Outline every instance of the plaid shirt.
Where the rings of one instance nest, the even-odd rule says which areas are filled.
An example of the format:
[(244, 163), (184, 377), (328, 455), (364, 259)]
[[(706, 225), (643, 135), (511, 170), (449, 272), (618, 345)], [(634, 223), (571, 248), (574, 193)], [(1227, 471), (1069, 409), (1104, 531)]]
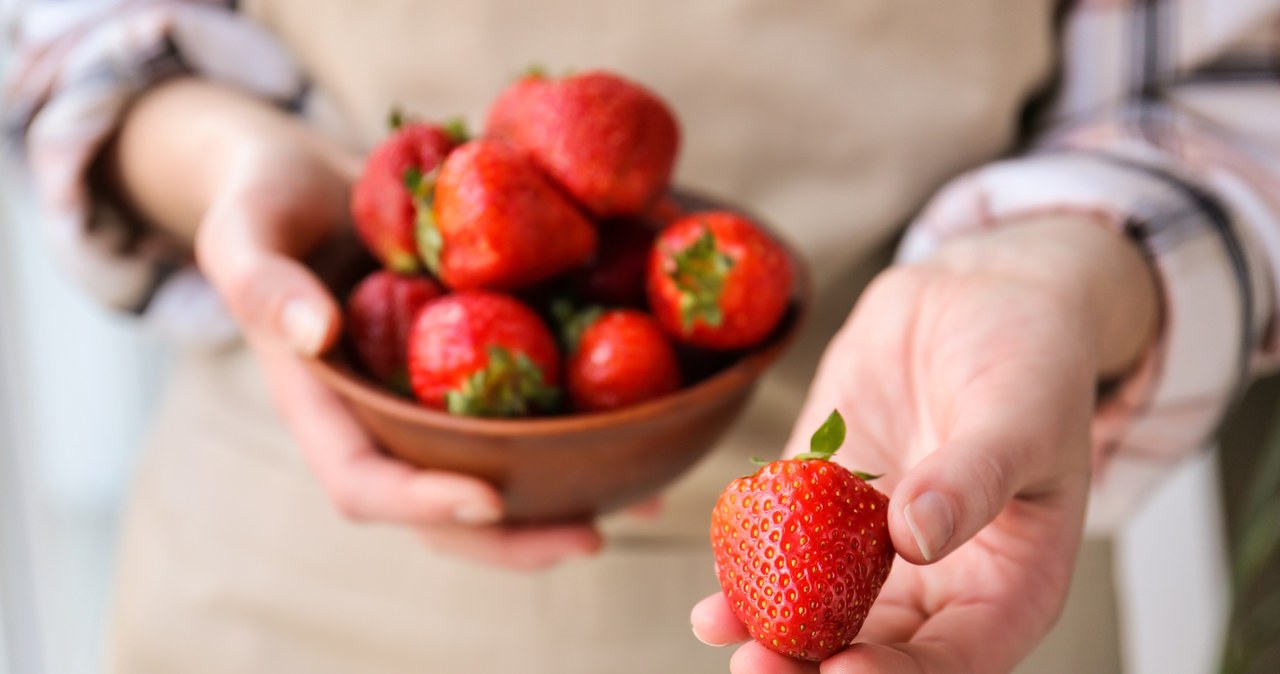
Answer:
[[(1144, 245), (1160, 277), (1164, 306), (1162, 330), (1140, 365), (1101, 402), (1095, 423), (1096, 462), (1105, 492), (1140, 493), (1182, 456), (1204, 445), (1228, 408), (1253, 375), (1280, 362), (1280, 331), (1274, 326), (1280, 276), (1280, 71), (1280, 0), (1084, 0), (1071, 7), (1062, 24), (1063, 59), (1054, 96), (1040, 111), (1019, 155), (960, 175), (934, 198), (908, 232), (899, 257), (907, 260), (925, 255), (947, 238), (1042, 212), (1081, 212), (1100, 216)], [(25, 143), (26, 158), (48, 216), (54, 249), (94, 293), (113, 306), (139, 314), (162, 330), (209, 339), (235, 333), (215, 297), (191, 265), (188, 254), (132, 225), (90, 191), (86, 170), (132, 98), (152, 84), (175, 73), (192, 73), (232, 84), (286, 105), (305, 90), (304, 76), (271, 34), (235, 12), (225, 0), (0, 0), (0, 18), (20, 50), (9, 88), (5, 122), (11, 138)]]

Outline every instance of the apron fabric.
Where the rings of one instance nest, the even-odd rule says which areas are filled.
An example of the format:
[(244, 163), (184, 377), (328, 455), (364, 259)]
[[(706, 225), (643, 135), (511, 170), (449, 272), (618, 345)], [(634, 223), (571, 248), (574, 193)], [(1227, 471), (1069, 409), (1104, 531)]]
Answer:
[(390, 106), (433, 120), (464, 114), (478, 130), (487, 105), (510, 80), (533, 63), (558, 71), (607, 67), (637, 79), (671, 102), (684, 134), (676, 180), (683, 186), (742, 205), (771, 223), (808, 258), (819, 296), (804, 334), (769, 376), (723, 445), (668, 491), (662, 517), (642, 522), (622, 516), (607, 517), (604, 553), (532, 575), (498, 570), (432, 554), (406, 529), (346, 523), (335, 513), (273, 412), (258, 369), (246, 348), (187, 354), (178, 363), (144, 455), (126, 517), (107, 666), (116, 674), (261, 672), (274, 674), (487, 672), (723, 672), (732, 649), (709, 649), (691, 637), (687, 616), (692, 603), (717, 589), (706, 532), (710, 507), (723, 484), (749, 470), (746, 457), (779, 452), (805, 394), (816, 360), (872, 273), (887, 260), (891, 239), (925, 198), (951, 175), (1009, 150), (1022, 106), (1052, 72), (1052, 1), (939, 3), (923, 0), (803, 3), (757, 0), (585, 2), (247, 0), (241, 7), (278, 34), (313, 77), (311, 120), (354, 146), (367, 148), (383, 136)]

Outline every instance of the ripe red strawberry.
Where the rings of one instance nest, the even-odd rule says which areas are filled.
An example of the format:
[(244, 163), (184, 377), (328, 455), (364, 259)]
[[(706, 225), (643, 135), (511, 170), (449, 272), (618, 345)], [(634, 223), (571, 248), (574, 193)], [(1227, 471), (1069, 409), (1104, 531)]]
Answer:
[(550, 410), (556, 403), (559, 357), (554, 338), (541, 319), (530, 309), (515, 299), (502, 294), (480, 291), (468, 291), (446, 296), (429, 304), (420, 312), (411, 332), (408, 351), (408, 362), (413, 392), (424, 403), (459, 415), (512, 417)]
[(710, 532), (717, 576), (734, 614), (744, 623), (752, 637), (767, 648), (791, 657), (819, 661), (852, 643), (888, 576), (895, 554), (888, 530), (887, 518), (888, 498), (866, 482), (873, 477), (853, 472), (828, 460), (844, 440), (845, 426), (838, 412), (834, 413), (814, 435), (810, 452), (792, 459), (771, 462), (754, 474), (732, 481), (721, 494), (713, 512)]
[(790, 301), (794, 272), (786, 250), (745, 217), (727, 211), (709, 211), (689, 215), (673, 223), (660, 234), (654, 246), (649, 265), (647, 281), (650, 307), (663, 327), (678, 340), (694, 346), (726, 350), (750, 347), (767, 338), (783, 316)]
[(408, 339), (416, 316), (423, 305), (445, 294), (439, 285), (429, 278), (418, 276), (404, 276), (383, 270), (375, 272), (360, 282), (348, 298), (346, 308), (346, 332), (360, 362), (375, 379), (399, 391), (409, 393), (406, 363)]
[(533, 72), (501, 93), (490, 111), (485, 129), (488, 135), (508, 142), (529, 154), (564, 190), (597, 217), (640, 215), (668, 188), (679, 144), (679, 128), (674, 116), (664, 102), (646, 88), (612, 73), (595, 71), (553, 80)]
[(674, 350), (664, 332), (648, 314), (634, 310), (592, 311), (584, 313), (570, 325), (570, 356), (566, 371), (566, 386), (574, 409), (586, 412), (616, 409), (633, 405), (660, 397), (678, 389), (680, 385), (680, 374)]
[(436, 169), (450, 151), (465, 138), (465, 131), (460, 124), (441, 126), (415, 122), (401, 124), (398, 115), (392, 113), (393, 134), (375, 147), (367, 158), (363, 172), (353, 187), (352, 212), (357, 232), (370, 252), (390, 269), (403, 273), (411, 273), (420, 269), (416, 236), (417, 204), (414, 191), (421, 177)]
[(434, 219), (423, 235), (423, 257), (446, 285), (455, 290), (487, 289), (512, 290), (527, 286), (583, 264), (596, 252), (597, 236), (594, 226), (570, 201), (563, 197), (533, 164), (515, 150), (495, 141), (477, 140), (459, 147), (446, 158), (434, 186)]
[(574, 275), (573, 282), (578, 295), (585, 301), (608, 305), (641, 306), (645, 303), (645, 280), (652, 244), (657, 233), (644, 222), (632, 219), (619, 219), (601, 223), (599, 249), (594, 258)]

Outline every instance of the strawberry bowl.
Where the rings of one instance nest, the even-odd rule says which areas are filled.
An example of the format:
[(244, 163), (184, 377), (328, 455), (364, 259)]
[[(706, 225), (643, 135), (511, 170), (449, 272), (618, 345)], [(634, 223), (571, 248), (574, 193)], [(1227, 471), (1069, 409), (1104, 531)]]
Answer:
[[(696, 464), (715, 446), (745, 407), (762, 376), (792, 342), (811, 303), (811, 282), (803, 259), (763, 224), (785, 248), (795, 272), (791, 300), (781, 321), (766, 339), (750, 349), (716, 353), (682, 348), (680, 358), (686, 385), (660, 398), (616, 410), (511, 419), (460, 416), (426, 406), (388, 390), (365, 373), (347, 348), (340, 347), (308, 363), (313, 374), (346, 401), (353, 413), (387, 454), (423, 468), (459, 472), (483, 478), (497, 487), (503, 496), (506, 519), (511, 523), (548, 522), (587, 518), (613, 511), (652, 496)], [(312, 260), (312, 267), (340, 299), (376, 264), (351, 241), (334, 242)], [(687, 208), (726, 207), (708, 199), (681, 194), (677, 199)]]

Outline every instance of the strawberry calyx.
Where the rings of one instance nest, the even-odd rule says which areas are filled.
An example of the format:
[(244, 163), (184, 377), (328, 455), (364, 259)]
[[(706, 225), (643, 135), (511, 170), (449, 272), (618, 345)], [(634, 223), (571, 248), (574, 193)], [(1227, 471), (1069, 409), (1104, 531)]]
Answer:
[(667, 251), (670, 261), (667, 274), (680, 292), (678, 304), (685, 332), (691, 330), (695, 322), (700, 320), (709, 326), (718, 327), (723, 321), (723, 311), (719, 303), (727, 275), (736, 263), (734, 259), (718, 249), (714, 236), (709, 227), (704, 226), (703, 233), (696, 241), (679, 251)]
[(459, 146), (471, 140), (471, 135), (465, 120), (461, 117), (453, 117), (445, 121), (440, 127), (455, 147)]
[(602, 317), (605, 311), (601, 306), (592, 305), (581, 308), (576, 307), (572, 301), (562, 298), (551, 303), (550, 310), (552, 317), (559, 328), (559, 335), (565, 347), (567, 353), (573, 353), (577, 351), (582, 336), (588, 328)]
[(436, 221), (434, 211), (436, 179), (438, 174), (438, 168), (425, 173), (416, 167), (409, 167), (404, 171), (403, 178), (405, 186), (409, 189), (415, 210), (415, 236), (421, 258), (429, 270), (435, 275), (439, 276), (443, 246), (443, 238)]
[(542, 369), (524, 353), (518, 352), (513, 355), (508, 349), (495, 345), (488, 348), (488, 366), (471, 374), (460, 388), (447, 392), (445, 397), (446, 409), (454, 415), (497, 417), (516, 417), (552, 409), (558, 400), (559, 392), (557, 388), (546, 384)]
[[(845, 439), (847, 428), (843, 418), (838, 409), (832, 411), (828, 418), (810, 438), (810, 451), (796, 455), (793, 459), (803, 461), (819, 460), (824, 461), (829, 461), (842, 445)], [(863, 481), (872, 481), (883, 476), (857, 471), (849, 471)]]

